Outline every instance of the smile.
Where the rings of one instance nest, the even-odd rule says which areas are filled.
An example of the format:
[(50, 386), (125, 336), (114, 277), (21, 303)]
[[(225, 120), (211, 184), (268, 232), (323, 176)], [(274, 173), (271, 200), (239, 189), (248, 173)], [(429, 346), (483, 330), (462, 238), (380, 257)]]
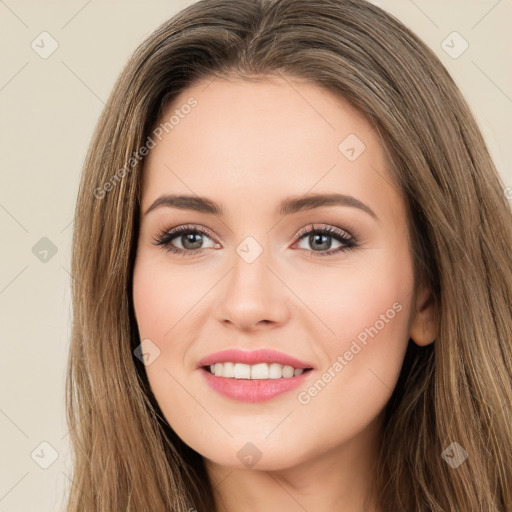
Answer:
[(282, 352), (267, 348), (249, 351), (232, 348), (211, 354), (198, 361), (197, 367), (210, 388), (217, 393), (233, 400), (245, 402), (260, 402), (268, 400), (302, 385), (314, 372), (315, 368), (312, 364)]

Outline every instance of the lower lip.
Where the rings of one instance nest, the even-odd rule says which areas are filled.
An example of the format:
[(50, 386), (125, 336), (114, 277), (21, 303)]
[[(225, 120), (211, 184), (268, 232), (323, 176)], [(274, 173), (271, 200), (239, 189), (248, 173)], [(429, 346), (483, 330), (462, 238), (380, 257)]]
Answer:
[(281, 394), (294, 389), (303, 384), (312, 372), (312, 370), (305, 371), (300, 375), (288, 378), (252, 380), (219, 377), (215, 376), (202, 367), (201, 370), (209, 386), (215, 391), (231, 399), (244, 402), (262, 402), (273, 398)]

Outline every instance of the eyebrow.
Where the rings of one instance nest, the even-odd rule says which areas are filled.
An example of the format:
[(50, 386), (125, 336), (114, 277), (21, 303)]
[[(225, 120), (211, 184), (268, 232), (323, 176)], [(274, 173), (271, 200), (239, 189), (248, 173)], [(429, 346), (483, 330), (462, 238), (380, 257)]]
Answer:
[[(369, 206), (352, 196), (338, 193), (331, 193), (329, 194), (309, 194), (301, 196), (296, 196), (285, 199), (279, 205), (276, 211), (276, 214), (283, 216), (321, 207), (336, 205), (357, 208), (367, 213), (376, 220), (378, 220), (377, 216)], [(225, 210), (222, 205), (208, 198), (194, 195), (186, 195), (164, 194), (157, 198), (146, 211), (145, 215), (160, 207), (167, 207), (197, 211), (203, 213), (221, 216), (225, 214)]]

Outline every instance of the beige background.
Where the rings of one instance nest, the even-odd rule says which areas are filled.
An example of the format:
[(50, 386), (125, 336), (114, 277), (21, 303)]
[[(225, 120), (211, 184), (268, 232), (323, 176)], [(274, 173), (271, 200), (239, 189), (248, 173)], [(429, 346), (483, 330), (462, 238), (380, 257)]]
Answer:
[[(2, 440), (0, 476), (0, 512), (28, 511), (41, 512), (63, 510), (62, 504), (71, 482), (69, 446), (64, 411), (64, 381), (70, 326), (70, 250), (73, 214), (81, 167), (93, 128), (115, 80), (132, 51), (156, 26), (192, 1), (118, 1), (94, 0), (40, 1), (0, 0), (0, 33), (2, 56), (0, 73), (1, 147), (0, 223), (2, 235), (0, 278), (1, 359), (0, 431)], [(397, 16), (431, 46), (448, 68), (468, 100), (482, 129), (506, 186), (512, 186), (511, 157), (512, 108), (511, 35), (512, 4), (511, 0), (443, 1), (409, 0), (383, 0), (374, 2)], [(58, 49), (45, 60), (30, 45), (45, 30), (58, 42)], [(447, 55), (441, 43), (455, 30), (470, 46), (457, 58)], [(46, 254), (47, 262), (40, 261), (32, 249), (44, 237), (50, 239), (57, 252)], [(452, 36), (451, 53), (462, 49), (463, 40)], [(40, 466), (52, 463), (52, 456), (58, 457), (46, 470)], [(49, 37), (44, 47), (50, 49)]]

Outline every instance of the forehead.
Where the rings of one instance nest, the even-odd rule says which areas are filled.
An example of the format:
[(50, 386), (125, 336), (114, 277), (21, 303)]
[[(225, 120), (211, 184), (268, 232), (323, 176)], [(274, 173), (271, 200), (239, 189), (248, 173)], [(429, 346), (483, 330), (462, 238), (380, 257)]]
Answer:
[(215, 197), (238, 211), (251, 201), (260, 200), (274, 207), (284, 196), (305, 194), (309, 192), (330, 192), (349, 193), (369, 202), (395, 198), (383, 147), (378, 135), (369, 122), (341, 97), (316, 85), (290, 78), (275, 78), (257, 81), (215, 79), (199, 82), (183, 91), (168, 108), (156, 129), (161, 128), (144, 165), (143, 209), (161, 193), (179, 193)]

